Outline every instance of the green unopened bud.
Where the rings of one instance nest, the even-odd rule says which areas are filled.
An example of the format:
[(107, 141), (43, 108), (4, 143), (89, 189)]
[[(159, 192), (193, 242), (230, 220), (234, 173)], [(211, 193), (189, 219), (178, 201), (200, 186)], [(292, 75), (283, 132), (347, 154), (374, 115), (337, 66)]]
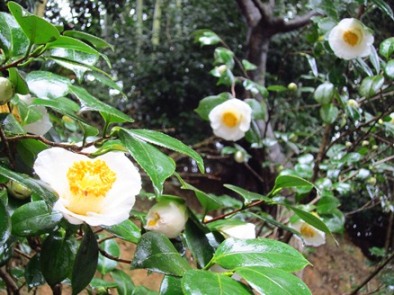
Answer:
[(352, 143), (348, 141), (345, 143), (346, 148), (347, 147), (348, 148), (352, 147)]
[(29, 198), (31, 196), (32, 192), (29, 188), (22, 184), (16, 181), (12, 180), (11, 180), (6, 184), (9, 193), (16, 198), (22, 200)]
[(296, 91), (298, 88), (297, 84), (293, 83), (295, 82), (290, 82), (292, 83), (289, 83), (287, 87), (289, 91)]
[(244, 163), (245, 161), (245, 155), (242, 151), (238, 150), (234, 155), (234, 160), (238, 163)]
[(378, 122), (379, 124), (383, 124), (385, 122), (381, 119), (379, 119)]
[(369, 145), (369, 141), (367, 140), (363, 140), (361, 144), (363, 146), (368, 146)]
[(352, 108), (358, 108), (359, 106), (359, 105), (357, 101), (353, 99), (349, 99), (347, 102), (347, 105)]
[(370, 185), (375, 185), (377, 181), (375, 177), (371, 177), (367, 179), (367, 183)]
[(10, 101), (14, 94), (14, 88), (10, 80), (4, 77), (0, 77), (0, 103), (1, 105), (6, 103)]
[(372, 148), (374, 150), (378, 150), (378, 145), (373, 145)]

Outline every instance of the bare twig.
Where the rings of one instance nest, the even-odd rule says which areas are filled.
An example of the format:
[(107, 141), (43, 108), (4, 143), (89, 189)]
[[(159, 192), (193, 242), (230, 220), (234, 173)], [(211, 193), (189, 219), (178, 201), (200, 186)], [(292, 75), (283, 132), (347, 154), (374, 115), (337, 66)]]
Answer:
[(4, 267), (3, 267), (1, 268), (0, 269), (0, 276), (5, 283), (7, 287), (7, 289), (11, 291), (12, 294), (19, 294), (19, 290), (18, 286), (15, 281), (13, 277), (6, 271)]
[(119, 258), (111, 255), (105, 251), (103, 249), (99, 248), (99, 252), (104, 256), (109, 259), (119, 262), (129, 264), (131, 264), (132, 261), (124, 259)]

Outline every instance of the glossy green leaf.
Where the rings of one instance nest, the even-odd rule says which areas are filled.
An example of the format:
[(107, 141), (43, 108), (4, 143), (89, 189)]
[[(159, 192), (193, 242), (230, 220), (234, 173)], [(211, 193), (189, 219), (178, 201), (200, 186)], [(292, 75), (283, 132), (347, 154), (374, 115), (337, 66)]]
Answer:
[(299, 217), (309, 224), (318, 229), (326, 233), (330, 233), (330, 231), (326, 225), (321, 219), (317, 217), (313, 214), (309, 212), (305, 211), (294, 206), (286, 205), (286, 207), (290, 209)]
[(386, 1), (382, 0), (371, 0), (371, 2), (375, 4), (381, 11), (391, 18), (391, 20), (394, 20), (394, 14), (392, 9), (388, 3)]
[(198, 166), (201, 173), (204, 173), (204, 165), (202, 157), (196, 152), (191, 148), (186, 145), (180, 141), (163, 133), (157, 131), (145, 129), (129, 129), (131, 130), (122, 129), (126, 132), (138, 139), (144, 141), (169, 149), (188, 156), (195, 160)]
[(134, 292), (135, 286), (131, 279), (129, 275), (128, 275), (124, 272), (121, 270), (117, 269), (113, 271), (112, 270), (111, 275), (114, 279), (116, 283), (116, 285), (117, 291), (119, 295), (130, 295), (135, 294)]
[(206, 97), (201, 100), (200, 101), (197, 109), (194, 109), (203, 120), (209, 120), (209, 114), (212, 109), (218, 105), (233, 97), (228, 93), (222, 93), (218, 95), (210, 96)]
[(117, 287), (117, 283), (115, 282), (109, 282), (102, 279), (101, 279), (94, 277), (91, 281), (89, 285), (94, 289), (104, 288), (106, 289), (115, 288)]
[(369, 58), (371, 62), (375, 69), (376, 74), (380, 74), (380, 60), (377, 52), (374, 46), (371, 46), (371, 54), (370, 52)]
[(387, 76), (391, 79), (394, 79), (394, 60), (392, 59), (393, 60), (389, 60), (386, 65), (384, 69), (386, 76)]
[(214, 60), (215, 64), (224, 64), (231, 68), (233, 68), (232, 67), (234, 63), (234, 53), (230, 50), (226, 48), (222, 47), (216, 47), (214, 53)]
[(245, 70), (248, 71), (256, 70), (257, 68), (258, 67), (254, 64), (253, 64), (247, 60), (243, 59), (242, 62), (242, 64)]
[(17, 173), (4, 167), (0, 165), (0, 175), (1, 175), (9, 179), (11, 179), (21, 183), (22, 184), (26, 186), (42, 198), (49, 203), (53, 203), (57, 200), (57, 196), (40, 182), (26, 175)]
[(325, 82), (317, 87), (314, 93), (314, 98), (319, 104), (324, 105), (331, 103), (332, 100), (335, 92), (335, 89), (333, 84), (329, 82)]
[(2, 267), (4, 265), (12, 258), (13, 254), (13, 250), (15, 242), (15, 239), (11, 238), (4, 243), (0, 243), (0, 267)]
[(40, 259), (41, 271), (45, 279), (49, 285), (53, 286), (61, 282), (69, 276), (71, 272), (73, 265), (74, 260), (73, 245), (72, 241), (63, 235), (59, 233), (53, 233), (48, 236), (43, 243), (42, 248)]
[(249, 295), (251, 294), (248, 290), (245, 285), (226, 276), (222, 274), (209, 271), (199, 270), (191, 270), (186, 273), (182, 279), (182, 288), (185, 295), (193, 295), (197, 294), (212, 295), (219, 295), (217, 294), (226, 295)]
[(12, 227), (12, 234), (19, 236), (27, 236), (34, 235), (50, 231), (59, 223), (63, 216), (60, 212), (54, 211), (43, 201), (39, 201), (35, 202), (31, 202), (21, 206), (15, 210), (11, 217)]
[(245, 90), (250, 91), (253, 95), (257, 95), (259, 94), (263, 97), (268, 97), (269, 93), (265, 87), (251, 80), (247, 79), (245, 79), (242, 84), (245, 89)]
[(236, 273), (242, 277), (250, 286), (260, 294), (279, 295), (312, 295), (312, 294), (306, 284), (300, 279), (294, 275), (283, 270), (279, 269), (264, 267), (258, 267), (244, 267), (236, 269)]
[(38, 153), (42, 151), (47, 148), (47, 145), (38, 140), (32, 139), (25, 139), (17, 142), (16, 147), (16, 148), (18, 155), (25, 164), (29, 167), (33, 167), (33, 165), (37, 157)]
[(256, 239), (243, 240), (228, 238), (219, 246), (210, 264), (218, 264), (226, 269), (233, 269), (244, 266), (259, 266), (276, 268), (291, 272), (300, 270), (310, 263), (302, 256), (302, 254), (287, 244), (271, 239), (264, 239), (260, 238)]
[(31, 289), (39, 286), (45, 284), (45, 279), (41, 271), (40, 254), (38, 253), (32, 257), (29, 261), (25, 268), (25, 274), (24, 274), (26, 281), (27, 287), (28, 285), (29, 290)]
[(271, 85), (267, 87), (267, 90), (273, 92), (279, 92), (277, 93), (281, 92), (288, 91), (288, 88), (282, 85)]
[(264, 120), (266, 117), (267, 110), (266, 109), (265, 104), (262, 103), (257, 101), (256, 99), (245, 99), (244, 102), (245, 102), (251, 107), (252, 111), (252, 118), (256, 120)]
[(136, 250), (134, 258), (131, 265), (132, 269), (137, 269), (144, 268), (156, 272), (177, 276), (183, 276), (185, 272), (191, 268), (187, 261), (178, 253), (173, 245), (167, 237), (162, 234), (154, 232), (146, 232), (141, 238)]
[(76, 96), (80, 102), (82, 107), (81, 111), (97, 111), (103, 114), (109, 115), (111, 118), (111, 123), (115, 123), (132, 122), (133, 120), (128, 116), (115, 108), (108, 105), (102, 102), (98, 99), (89, 93), (83, 88), (73, 85), (69, 85), (70, 92)]
[(8, 239), (10, 237), (11, 231), (11, 222), (10, 217), (6, 208), (2, 201), (0, 201), (0, 245), (4, 244)]
[(343, 213), (338, 209), (334, 209), (328, 214), (322, 215), (321, 218), (332, 233), (343, 233), (344, 231), (345, 217)]
[(29, 42), (27, 37), (18, 24), (13, 16), (9, 14), (4, 12), (0, 12), (0, 46), (4, 52), (5, 55), (10, 58), (15, 57), (21, 56), (25, 55)]
[(26, 132), (20, 124), (13, 114), (4, 113), (0, 113), (0, 123), (1, 127), (6, 135), (16, 135), (25, 134)]
[(76, 103), (70, 99), (65, 97), (57, 97), (59, 98), (51, 99), (41, 99), (37, 98), (33, 100), (33, 104), (36, 105), (44, 106), (53, 110), (63, 115), (65, 115), (73, 119), (81, 122), (85, 122), (83, 118), (82, 118), (77, 114), (80, 108), (80, 106)]
[(174, 174), (175, 170), (175, 164), (173, 160), (163, 153), (151, 145), (145, 142), (135, 138), (123, 129), (120, 129), (118, 133), (119, 138), (130, 154), (137, 162), (148, 175), (150, 178), (154, 186), (155, 192), (158, 195), (162, 194), (164, 181), (169, 177)]
[(57, 28), (45, 20), (37, 16), (31, 14), (25, 10), (18, 4), (14, 2), (9, 2), (8, 7), (10, 11), (17, 21), (26, 35), (33, 44), (44, 44), (55, 40), (59, 38), (60, 34)]
[(323, 196), (318, 202), (316, 208), (317, 212), (320, 214), (327, 214), (331, 212), (336, 208), (340, 206), (340, 202), (337, 197), (331, 196)]
[(194, 42), (199, 43), (200, 43), (201, 46), (208, 45), (213, 45), (217, 44), (221, 42), (221, 38), (215, 33), (210, 30), (209, 30), (203, 29), (205, 30), (198, 30), (195, 32), (194, 33)]
[(181, 281), (181, 279), (176, 277), (170, 276), (164, 276), (164, 277), (161, 283), (160, 290), (160, 295), (183, 295)]
[(369, 66), (364, 60), (365, 59), (360, 58), (356, 58), (354, 61), (354, 65), (362, 70), (367, 75), (371, 77), (372, 75), (373, 77), (373, 72), (371, 68)]
[(80, 40), (65, 36), (60, 36), (58, 39), (48, 44), (47, 47), (48, 49), (55, 48), (63, 48), (75, 50), (95, 55), (101, 55), (98, 51)]
[(272, 202), (272, 200), (268, 198), (267, 197), (257, 193), (251, 192), (237, 186), (232, 185), (228, 184), (224, 184), (224, 188), (225, 187), (237, 193), (243, 198), (246, 205), (258, 200), (263, 200), (269, 204), (273, 203)]
[(378, 93), (379, 91), (382, 87), (384, 83), (384, 77), (381, 75), (375, 75), (377, 76), (368, 77), (364, 78), (361, 83), (359, 90), (360, 95), (364, 96), (368, 98)]
[(77, 253), (76, 255), (71, 277), (72, 293), (74, 295), (78, 294), (81, 291), (89, 284), (93, 277), (97, 267), (99, 250), (96, 238), (90, 227), (86, 224), (84, 227), (84, 235)]
[(291, 175), (280, 175), (276, 178), (274, 187), (271, 192), (270, 195), (274, 195), (279, 191), (284, 188), (308, 187), (312, 190), (313, 185), (312, 183), (304, 179), (297, 176)]
[(41, 98), (51, 99), (68, 95), (68, 87), (71, 83), (69, 79), (50, 72), (44, 71), (33, 71), (28, 73), (26, 77), (26, 81), (30, 90), (36, 97)]
[(391, 38), (386, 39), (382, 42), (381, 43), (379, 49), (379, 53), (388, 60), (394, 51), (394, 37), (389, 37)]
[(189, 218), (186, 224), (184, 234), (186, 243), (196, 261), (198, 265), (202, 268), (206, 266), (213, 256), (214, 250), (210, 244), (202, 227), (195, 218)]
[(130, 220), (126, 220), (121, 223), (116, 225), (102, 227), (104, 228), (109, 232), (124, 240), (134, 243), (138, 243), (141, 237), (141, 231), (139, 227), (133, 222)]
[[(100, 253), (99, 257), (98, 262), (97, 270), (103, 275), (104, 275), (113, 270), (117, 267), (118, 264), (116, 260), (112, 260), (104, 256)], [(114, 257), (119, 257), (120, 255), (120, 249), (117, 243), (114, 239), (109, 239), (107, 240), (106, 240), (100, 244), (100, 248), (107, 253)]]
[(264, 221), (277, 227), (297, 235), (297, 231), (290, 227), (278, 221), (274, 218), (269, 213), (263, 212), (261, 212), (257, 214), (251, 212), (251, 216)]
[(21, 75), (17, 69), (18, 68), (10, 68), (8, 69), (9, 75), (9, 79), (12, 83), (14, 85), (15, 91), (16, 93), (25, 95), (29, 93), (29, 89), (27, 84), (25, 80)]
[(309, 65), (312, 72), (315, 77), (318, 77), (319, 72), (318, 71), (316, 60), (314, 57), (308, 54), (302, 53), (301, 55), (305, 56), (307, 59)]
[(322, 105), (320, 109), (320, 116), (323, 122), (327, 124), (333, 124), (336, 120), (338, 116), (339, 112), (338, 108), (333, 104), (329, 104), (325, 105)]
[(63, 35), (66, 36), (81, 40), (89, 44), (97, 49), (104, 49), (109, 48), (113, 50), (113, 46), (105, 41), (105, 40), (92, 35), (85, 32), (73, 30), (67, 30), (63, 32)]
[(91, 75), (98, 81), (104, 85), (105, 85), (113, 89), (118, 90), (125, 98), (126, 96), (126, 95), (123, 91), (122, 87), (117, 84), (114, 80), (106, 75), (96, 72), (91, 72), (90, 75)]

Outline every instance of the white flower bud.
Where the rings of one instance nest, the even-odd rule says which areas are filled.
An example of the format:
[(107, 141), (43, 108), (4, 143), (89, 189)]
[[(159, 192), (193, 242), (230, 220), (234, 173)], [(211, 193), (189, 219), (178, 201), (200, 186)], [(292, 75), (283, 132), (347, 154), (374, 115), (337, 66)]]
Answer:
[(359, 106), (359, 105), (357, 101), (353, 99), (349, 99), (347, 102), (347, 105), (352, 108), (358, 108)]
[(178, 203), (174, 201), (161, 201), (151, 207), (147, 214), (146, 221), (145, 229), (161, 233), (165, 235), (169, 238), (175, 238), (183, 231), (188, 218), (186, 210), (186, 206)]
[(289, 83), (287, 88), (288, 88), (289, 91), (296, 91), (298, 88), (297, 84), (293, 82), (292, 82), (290, 83)]
[(10, 101), (14, 94), (14, 88), (10, 80), (4, 77), (0, 77), (0, 103), (1, 105), (6, 103)]

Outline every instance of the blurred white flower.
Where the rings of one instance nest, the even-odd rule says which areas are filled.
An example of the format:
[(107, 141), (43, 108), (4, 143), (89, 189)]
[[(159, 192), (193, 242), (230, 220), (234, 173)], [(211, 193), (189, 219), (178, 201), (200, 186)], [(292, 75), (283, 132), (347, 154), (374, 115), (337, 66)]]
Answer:
[(243, 223), (245, 224), (233, 225), (226, 225), (220, 228), (219, 227), (219, 231), (225, 236), (225, 238), (233, 237), (231, 238), (246, 239), (252, 239), (256, 238), (255, 224), (251, 223)]
[(161, 201), (151, 207), (147, 214), (146, 221), (145, 229), (153, 231), (162, 233), (169, 238), (174, 238), (178, 236), (184, 229), (188, 218), (186, 210), (186, 206), (178, 203), (174, 201)]
[(371, 52), (371, 48), (374, 41), (374, 36), (370, 33), (369, 29), (364, 26), (359, 20), (352, 18), (347, 18), (342, 20), (333, 28), (329, 34), (328, 39), (330, 46), (337, 57), (342, 58), (347, 60), (362, 57), (368, 56)]
[(389, 122), (392, 124), (394, 124), (394, 113), (391, 113), (390, 116), (391, 120)]
[(58, 194), (59, 198), (54, 206), (54, 210), (60, 211), (67, 220), (73, 224), (80, 224), (84, 222), (93, 226), (103, 225), (108, 226), (115, 225), (129, 218), (129, 213), (135, 202), (135, 197), (139, 192), (141, 188), (141, 177), (137, 169), (134, 165), (123, 153), (117, 152), (110, 152), (92, 159), (84, 155), (76, 154), (61, 148), (54, 147), (45, 150), (39, 153), (33, 167), (37, 175), (53, 189)]
[(211, 126), (215, 135), (222, 138), (226, 140), (230, 140), (235, 141), (240, 139), (244, 137), (245, 133), (249, 130), (251, 121), (252, 110), (250, 106), (246, 103), (238, 99), (233, 98), (226, 101), (220, 104), (213, 108), (209, 114), (209, 118)]
[(29, 108), (33, 108), (35, 111), (41, 115), (41, 118), (31, 123), (29, 123), (23, 126), (26, 132), (41, 136), (45, 134), (52, 128), (52, 124), (49, 118), (48, 112), (47, 111), (45, 107), (41, 106), (32, 106), (33, 99), (30, 94), (24, 95), (22, 95), (18, 94), (20, 100), (26, 104)]
[(297, 235), (294, 236), (298, 239), (300, 239), (306, 244), (304, 245), (317, 247), (325, 243), (325, 233), (319, 230), (302, 220), (299, 220), (293, 224), (289, 224), (289, 226), (297, 231), (301, 234), (301, 238)]

